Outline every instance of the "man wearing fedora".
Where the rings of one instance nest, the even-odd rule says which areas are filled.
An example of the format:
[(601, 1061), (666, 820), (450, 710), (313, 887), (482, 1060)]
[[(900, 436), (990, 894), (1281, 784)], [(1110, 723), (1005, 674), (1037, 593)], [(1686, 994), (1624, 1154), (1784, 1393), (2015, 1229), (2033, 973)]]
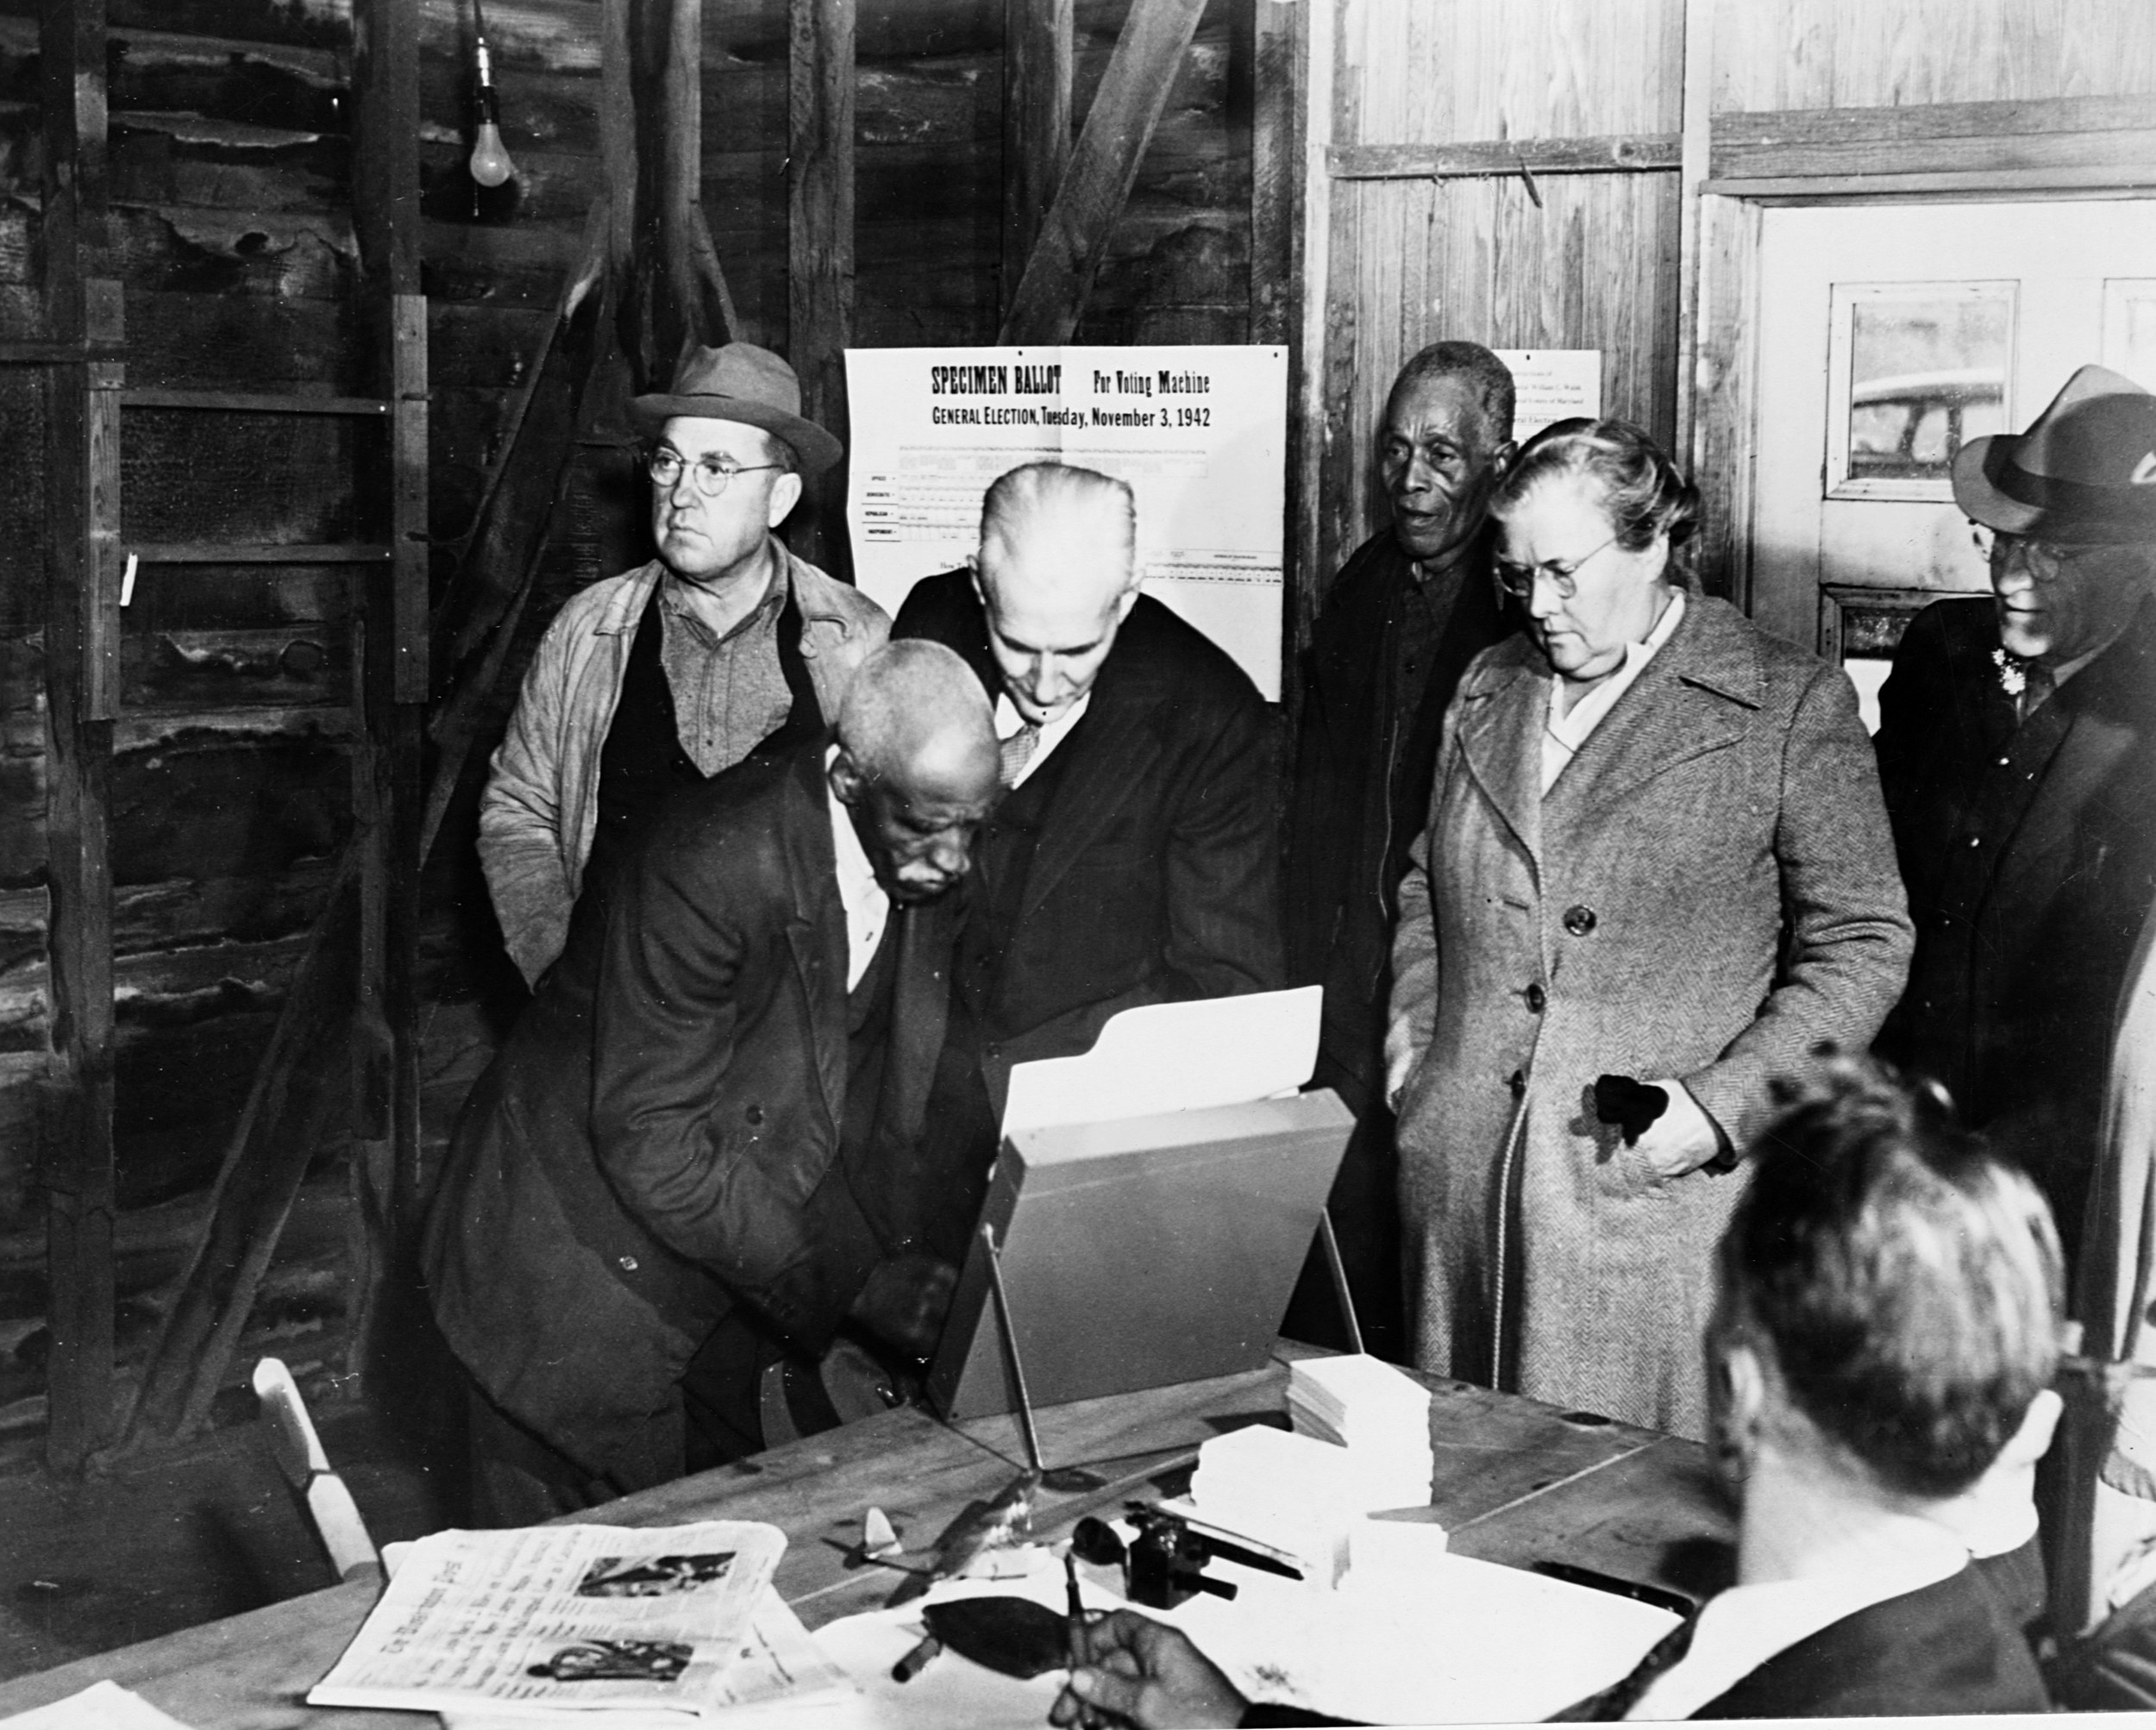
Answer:
[(1878, 1041), (1883, 1053), (1946, 1084), (1969, 1125), (2025, 1167), (2046, 1190), (2071, 1261), (2078, 1249), (2097, 1146), (2111, 1025), (2134, 938), (2156, 898), (2156, 398), (2120, 374), (2084, 366), (2024, 434), (1974, 439), (1954, 459), (1952, 491), (1989, 561), (1992, 597), (1939, 600), (1910, 622), (1882, 695), (1877, 758), (1918, 938), (1908, 987)]
[(788, 552), (774, 533), (799, 499), (804, 476), (828, 470), (843, 454), (838, 440), (800, 415), (798, 379), (780, 357), (752, 344), (693, 350), (666, 392), (639, 397), (630, 404), (650, 482), (654, 561), (582, 590), (563, 607), (539, 646), (492, 768), (479, 816), (479, 856), (509, 953), (532, 986), (563, 950), (572, 909), (585, 883), (615, 868), (672, 791), (702, 782), (777, 738), (812, 736), (835, 719), (852, 670), (888, 636), (888, 619), (871, 600)]

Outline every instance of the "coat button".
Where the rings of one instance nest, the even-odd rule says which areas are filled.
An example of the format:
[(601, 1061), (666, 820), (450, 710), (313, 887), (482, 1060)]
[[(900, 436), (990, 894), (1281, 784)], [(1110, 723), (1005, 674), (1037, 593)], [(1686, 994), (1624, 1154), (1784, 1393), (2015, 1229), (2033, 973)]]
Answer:
[(746, 1108), (745, 1118), (749, 1125), (760, 1125), (765, 1121), (765, 1111), (761, 1106), (753, 1104)]
[(1539, 982), (1529, 984), (1525, 993), (1526, 1005), (1532, 1013), (1541, 1014), (1546, 1005), (1546, 993)]
[(1526, 1084), (1524, 1070), (1516, 1069), (1508, 1079), (1507, 1085), (1515, 1099), (1525, 1094)]
[(1583, 905), (1576, 905), (1566, 909), (1562, 917), (1562, 924), (1566, 932), (1575, 937), (1583, 937), (1593, 931), (1597, 925), (1597, 915), (1594, 909)]

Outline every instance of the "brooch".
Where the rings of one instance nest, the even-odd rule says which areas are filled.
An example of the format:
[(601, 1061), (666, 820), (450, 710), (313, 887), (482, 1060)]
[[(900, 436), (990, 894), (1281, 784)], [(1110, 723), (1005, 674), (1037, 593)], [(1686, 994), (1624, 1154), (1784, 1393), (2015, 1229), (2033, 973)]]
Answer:
[(2007, 694), (2018, 699), (2027, 689), (2027, 674), (2024, 661), (2002, 648), (1992, 650), (1992, 659), (1997, 668), (2000, 685)]

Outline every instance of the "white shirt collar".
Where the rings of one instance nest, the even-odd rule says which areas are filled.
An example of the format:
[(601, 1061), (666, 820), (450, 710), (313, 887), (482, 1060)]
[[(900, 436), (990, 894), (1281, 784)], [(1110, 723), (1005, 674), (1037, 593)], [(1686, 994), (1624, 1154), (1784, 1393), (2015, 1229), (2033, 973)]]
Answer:
[(1627, 1715), (1628, 1719), (1688, 1719), (1774, 1657), (1858, 1611), (1946, 1580), (1969, 1564), (1969, 1551), (1958, 1538), (1943, 1528), (1913, 1521), (1898, 1536), (1898, 1553), (1883, 1560), (1875, 1550), (1866, 1553), (1863, 1565), (1800, 1578), (1734, 1586), (1708, 1602), (1699, 1614), (1692, 1642), (1685, 1656), (1651, 1683)]
[(1565, 681), (1562, 674), (1552, 674), (1543, 744), (1541, 787), (1545, 796), (1563, 770), (1632, 683), (1635, 682), (1655, 655), (1674, 633), (1685, 611), (1686, 598), (1683, 590), (1675, 590), (1662, 614), (1644, 641), (1626, 644), (1622, 663), (1611, 675), (1575, 703), (1568, 713), (1559, 714), (1559, 701)]
[[(1022, 786), (1081, 718), (1090, 704), (1090, 687), (1053, 721), (1043, 724), (1033, 753), (1010, 784), (1013, 787)], [(994, 727), (999, 741), (1011, 738), (1026, 724), (1006, 693), (999, 693), (994, 708)]]
[(891, 899), (881, 883), (856, 830), (848, 807), (828, 787), (828, 770), (839, 752), (835, 743), (824, 754), (826, 799), (831, 820), (837, 883), (848, 928), (849, 959), (847, 990), (854, 990), (866, 973), (888, 922)]

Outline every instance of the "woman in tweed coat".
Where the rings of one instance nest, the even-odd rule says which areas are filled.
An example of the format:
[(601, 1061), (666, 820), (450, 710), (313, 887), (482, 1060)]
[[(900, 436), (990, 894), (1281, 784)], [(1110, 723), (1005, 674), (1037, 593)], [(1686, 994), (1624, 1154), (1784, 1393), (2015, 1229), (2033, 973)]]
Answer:
[[(1755, 628), (1730, 605), (1679, 586), (1671, 555), (1693, 531), (1697, 495), (1640, 429), (1622, 422), (1564, 421), (1522, 449), (1496, 493), (1501, 581), (1524, 604), (1531, 630), (1477, 656), (1449, 709), (1429, 819), (1401, 891), (1387, 1060), (1398, 1113), (1407, 1302), (1421, 1368), (1697, 1438), (1707, 1426), (1701, 1338), (1710, 1296), (1709, 1254), (1745, 1182), (1734, 1159), (1770, 1114), (1769, 1078), (1800, 1069), (1820, 1042), (1865, 1048), (1902, 989), (1912, 937), (1868, 738), (1845, 674)], [(1633, 1144), (1597, 1118), (1593, 1084), (1607, 1074), (1664, 1088), (1669, 1106)]]

